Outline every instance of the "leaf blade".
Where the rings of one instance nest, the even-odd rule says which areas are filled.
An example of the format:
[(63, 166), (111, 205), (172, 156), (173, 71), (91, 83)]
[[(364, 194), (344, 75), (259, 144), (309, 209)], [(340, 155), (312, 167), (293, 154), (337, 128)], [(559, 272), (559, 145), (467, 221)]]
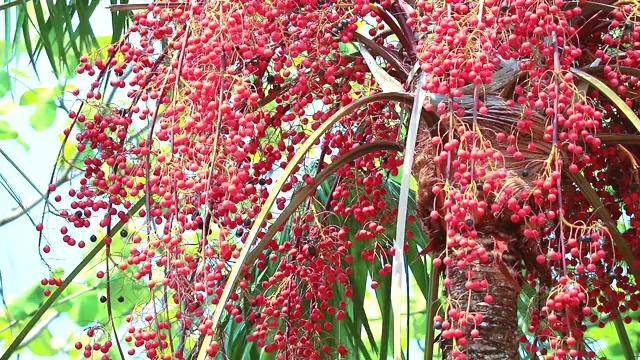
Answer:
[(418, 128), (422, 106), (427, 94), (422, 88), (422, 84), (426, 81), (426, 73), (422, 73), (420, 80), (417, 86), (406, 139), (406, 146), (403, 163), (403, 171), (400, 191), (396, 235), (394, 246), (395, 254), (394, 252), (392, 271), (392, 287), (391, 300), (393, 304), (394, 322), (393, 326), (394, 330), (394, 360), (402, 360), (402, 344), (401, 340), (402, 332), (401, 316), (402, 294), (402, 282), (405, 276), (404, 245), (406, 233), (406, 224), (408, 209), (408, 202), (410, 186), (411, 173), (417, 140)]
[(30, 124), (33, 129), (37, 131), (42, 131), (47, 129), (52, 126), (55, 120), (56, 112), (57, 108), (55, 102), (52, 98), (51, 98), (38, 102), (36, 105), (36, 109), (30, 118)]
[(11, 82), (11, 78), (9, 74), (6, 70), (2, 69), (0, 69), (0, 98), (1, 98), (5, 95), (11, 91), (12, 87)]
[(633, 111), (610, 87), (600, 80), (592, 75), (585, 72), (576, 68), (572, 68), (571, 71), (587, 82), (593, 87), (600, 91), (610, 100), (623, 112), (638, 131), (640, 131), (640, 119)]
[(2, 120), (0, 120), (0, 140), (10, 140), (17, 139), (18, 137), (18, 132), (14, 130), (11, 127), (6, 121)]
[(366, 48), (360, 43), (358, 43), (358, 48), (376, 81), (379, 84), (383, 91), (393, 92), (394, 91), (403, 91), (403, 87), (401, 83), (390, 75), (378, 65), (373, 57)]

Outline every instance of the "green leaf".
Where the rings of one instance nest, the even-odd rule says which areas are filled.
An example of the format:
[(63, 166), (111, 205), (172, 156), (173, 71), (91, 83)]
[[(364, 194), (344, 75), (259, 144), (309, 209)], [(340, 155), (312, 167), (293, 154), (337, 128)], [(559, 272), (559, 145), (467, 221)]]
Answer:
[(29, 90), (22, 95), (19, 102), (20, 106), (36, 104), (36, 109), (30, 120), (31, 126), (37, 131), (45, 130), (51, 126), (55, 119), (57, 107), (55, 101), (60, 92), (57, 88), (35, 88), (30, 90)]
[(428, 325), (426, 329), (425, 340), (425, 359), (429, 359), (433, 357), (434, 347), (434, 333), (435, 331), (433, 319), (437, 310), (437, 297), (439, 285), (439, 271), (433, 267), (433, 258), (430, 258), (429, 266), (431, 270), (429, 274), (429, 290), (427, 298), (427, 311), (425, 315)]
[(2, 120), (0, 120), (0, 140), (4, 140), (17, 139), (18, 137), (18, 133), (14, 130), (11, 127), (6, 121)]
[(30, 146), (22, 139), (18, 137), (19, 138), (16, 138), (17, 143), (23, 147), (26, 151), (30, 150)]
[[(129, 11), (112, 11), (111, 13), (112, 33), (112, 37), (110, 43), (115, 43), (119, 41), (121, 36), (125, 29), (127, 16), (132, 13)], [(127, 4), (129, 0), (122, 0), (118, 2), (123, 4)], [(116, 0), (111, 0), (110, 3), (115, 5), (118, 1)]]
[(346, 316), (343, 320), (344, 320), (346, 326), (350, 334), (349, 339), (355, 342), (357, 353), (361, 355), (361, 357), (367, 360), (372, 360), (371, 356), (364, 343), (359, 335), (359, 330), (356, 324), (351, 318), (350, 316)]
[[(389, 335), (392, 327), (393, 316), (391, 306), (391, 276), (380, 277), (378, 283), (378, 287), (375, 292), (376, 297), (382, 316), (382, 330), (380, 348), (380, 355), (379, 359), (386, 360), (388, 356), (389, 347), (392, 343), (392, 337)], [(381, 268), (381, 264), (377, 262), (375, 270), (376, 274)]]
[(41, 102), (43, 98), (49, 98), (57, 95), (55, 88), (34, 88), (25, 92), (20, 98), (19, 105), (23, 106), (28, 105), (33, 105)]
[(33, 76), (25, 72), (24, 72), (17, 68), (11, 68), (9, 71), (14, 74), (21, 77), (29, 79), (33, 77)]
[(74, 305), (68, 313), (69, 318), (74, 322), (80, 326), (83, 327), (87, 326), (93, 323), (97, 320), (96, 316), (101, 305), (96, 291), (91, 291), (74, 300)]
[[(0, 60), (2, 64), (6, 64), (9, 60), (9, 56), (8, 55), (10, 52), (10, 47), (9, 42), (3, 41), (5, 40), (0, 40)], [(11, 35), (8, 33), (6, 33), (6, 30), (9, 29), (10, 24), (7, 23), (5, 29), (5, 39), (6, 38)], [(5, 20), (10, 17), (9, 16), (6, 12), (5, 14)]]
[[(55, 74), (60, 74), (55, 60), (59, 58), (54, 55), (52, 39), (50, 39), (51, 29), (51, 24), (45, 20), (45, 12), (44, 7), (46, 6), (39, 0), (34, 0), (34, 12), (36, 19), (36, 28), (39, 34), (38, 42), (36, 45), (36, 52), (39, 52), (43, 47)], [(33, 64), (35, 68), (35, 62)]]
[(624, 100), (619, 97), (612, 89), (599, 79), (588, 73), (572, 67), (571, 72), (572, 72), (587, 82), (596, 89), (601, 92), (619, 108), (625, 115), (638, 131), (640, 131), (640, 120), (633, 110), (626, 104)]
[(11, 79), (9, 74), (6, 70), (2, 69), (0, 69), (0, 98), (1, 98), (5, 95), (11, 91)]
[(52, 335), (48, 328), (44, 328), (40, 333), (35, 336), (33, 340), (29, 343), (28, 347), (31, 352), (35, 355), (40, 356), (52, 356), (57, 354), (59, 350), (54, 347), (51, 343), (53, 339)]
[(54, 99), (50, 98), (36, 104), (36, 109), (34, 113), (30, 118), (30, 123), (32, 127), (37, 131), (41, 131), (46, 129), (50, 127), (54, 122), (57, 108)]
[[(51, 24), (51, 29), (53, 30), (50, 35), (52, 39), (52, 45), (55, 44), (54, 54), (57, 55), (58, 60), (62, 62), (62, 66), (64, 67), (67, 65), (64, 61), (67, 59), (64, 56), (65, 52), (64, 43), (65, 38), (71, 34), (71, 29), (67, 29), (69, 30), (68, 34), (65, 30), (64, 19), (62, 15), (56, 8), (52, 0), (46, 0), (46, 4), (49, 14), (49, 16), (47, 20), (47, 24)], [(71, 11), (71, 8), (67, 9)], [(69, 11), (67, 11), (67, 17)]]
[(12, 333), (11, 328), (7, 320), (2, 317), (0, 317), (0, 343), (5, 342), (5, 344), (11, 342), (12, 338)]
[(31, 314), (39, 309), (45, 298), (42, 287), (39, 283), (32, 287), (21, 296), (11, 301), (7, 304), (13, 319), (18, 320), (23, 320), (32, 315)]
[[(37, 60), (33, 49), (33, 45), (31, 39), (30, 30), (30, 19), (27, 13), (26, 5), (18, 8), (18, 17), (17, 24), (21, 24), (18, 26), (16, 26), (15, 38), (18, 39), (22, 37), (25, 47), (25, 51), (27, 52), (32, 68), (38, 77), (38, 72), (35, 65)], [(22, 29), (22, 32), (21, 32), (17, 29)]]
[[(594, 324), (589, 327), (586, 333), (587, 343), (594, 350), (596, 350), (599, 356), (605, 356), (609, 359), (623, 359), (627, 358), (628, 354), (632, 354), (631, 358), (633, 358), (633, 349), (629, 349), (618, 333), (617, 328), (621, 325), (627, 328), (624, 332), (628, 331), (630, 336), (636, 344), (639, 333), (639, 325), (636, 321), (629, 324), (616, 324), (616, 320), (607, 320), (604, 327), (600, 327)], [(628, 314), (634, 317), (638, 315), (634, 313)], [(593, 345), (597, 342), (597, 346)], [(630, 350), (630, 353), (625, 352)]]
[(15, 110), (16, 105), (14, 101), (8, 99), (4, 99), (6, 100), (0, 101), (0, 114), (4, 114), (13, 110), (14, 108)]
[(351, 43), (344, 43), (340, 42), (339, 45), (339, 49), (343, 52), (347, 54), (352, 54), (357, 52), (359, 50)]
[[(82, 327), (90, 325), (96, 322), (107, 322), (109, 319), (107, 309), (107, 303), (100, 302), (100, 296), (106, 295), (107, 282), (106, 276), (93, 285), (85, 284), (72, 284), (64, 295), (70, 296), (81, 293), (83, 293), (68, 303), (73, 303), (73, 308), (67, 309), (69, 318), (77, 324)], [(141, 282), (124, 282), (124, 273), (117, 271), (111, 274), (110, 279), (110, 287), (111, 305), (114, 321), (117, 328), (121, 325), (126, 314), (130, 313), (144, 296), (138, 291), (136, 291), (136, 284), (141, 288), (146, 288)], [(86, 273), (83, 275), (95, 278), (94, 274)], [(65, 311), (60, 309), (56, 305), (56, 310), (61, 311)], [(118, 301), (121, 296), (122, 302)]]
[(621, 317), (619, 312), (616, 311), (617, 315), (614, 320), (614, 324), (618, 335), (618, 340), (619, 340), (618, 344), (622, 347), (622, 352), (626, 360), (631, 360), (635, 359), (634, 351), (630, 343), (630, 340), (623, 321)]
[[(70, 347), (66, 352), (66, 353), (69, 357), (73, 359), (77, 359), (81, 358), (83, 350), (79, 350), (74, 347)], [(69, 344), (73, 344), (74, 340), (75, 340), (76, 334), (71, 333), (68, 337), (66, 343)]]
[[(369, 262), (361, 257), (360, 254), (367, 246), (363, 241), (354, 241), (352, 244), (351, 253), (354, 258), (352, 266), (353, 272), (349, 279), (352, 285), (353, 295), (352, 299), (353, 315), (353, 320), (358, 329), (361, 325), (366, 333), (369, 342), (374, 352), (378, 354), (378, 345), (371, 329), (369, 322), (370, 315), (365, 311), (364, 304), (367, 280), (370, 272), (369, 268), (371, 267)], [(350, 230), (350, 238), (354, 237), (356, 226), (347, 226)], [(356, 336), (361, 336), (359, 331)], [(331, 190), (326, 190), (327, 193)]]
[[(124, 273), (117, 271), (112, 273), (110, 290), (111, 294), (111, 303), (113, 319), (117, 328), (123, 324), (125, 316), (128, 314), (142, 302), (148, 301), (148, 288), (141, 281), (133, 282), (129, 279), (124, 279)], [(108, 319), (106, 304), (103, 304), (98, 302), (99, 306), (104, 305), (100, 308), (104, 311), (104, 320)], [(105, 285), (101, 288), (106, 289), (106, 277), (105, 280)], [(122, 302), (118, 300), (120, 297), (124, 298)]]

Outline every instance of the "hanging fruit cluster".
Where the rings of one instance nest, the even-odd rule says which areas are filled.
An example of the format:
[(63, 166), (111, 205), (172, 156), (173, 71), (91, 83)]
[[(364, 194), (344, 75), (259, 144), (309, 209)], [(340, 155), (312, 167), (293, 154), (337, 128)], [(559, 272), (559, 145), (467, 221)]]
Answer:
[[(64, 243), (82, 248), (88, 244), (73, 233), (96, 222), (108, 234), (98, 240), (106, 246), (106, 274), (121, 270), (149, 293), (147, 304), (127, 316), (126, 346), (114, 339), (84, 345), (86, 358), (116, 346), (121, 354), (143, 352), (150, 358), (182, 358), (205, 352), (212, 357), (225, 350), (224, 328), (210, 319), (214, 308), (223, 307), (228, 322), (244, 323), (246, 340), (283, 359), (349, 356), (346, 345), (329, 336), (336, 321), (344, 320), (354, 291), (351, 281), (354, 241), (368, 244), (354, 256), (381, 263), (378, 276), (392, 272), (385, 233), (395, 220), (395, 208), (384, 185), (387, 177), (397, 175), (403, 157), (395, 151), (370, 151), (340, 167), (331, 177), (331, 187), (315, 190), (280, 231), (279, 240), (269, 239), (252, 264), (243, 264), (243, 251), (256, 245), (301, 187), (315, 185), (322, 170), (364, 144), (382, 140), (399, 141), (405, 136), (406, 104), (401, 95), (380, 96), (378, 101), (365, 100), (390, 87), (411, 92), (422, 89), (434, 95), (424, 105), (414, 173), (418, 181), (417, 212), (431, 241), (424, 252), (433, 255), (435, 268), (441, 269), (447, 299), (435, 318), (451, 358), (465, 359), (468, 344), (483, 336), (482, 324), (491, 320), (478, 311), (468, 311), (472, 292), (488, 305), (494, 301), (490, 280), (473, 274), (477, 264), (499, 267), (518, 293), (526, 287), (538, 290), (526, 331), (521, 338), (526, 350), (555, 358), (596, 356), (583, 345), (586, 326), (637, 309), (640, 292), (635, 282), (640, 254), (638, 231), (640, 209), (638, 69), (640, 60), (639, 5), (631, 2), (539, 0), (402, 1), (284, 0), (268, 1), (156, 3), (134, 14), (134, 21), (120, 41), (106, 48), (107, 58), (85, 57), (76, 70), (95, 79), (75, 112), (69, 113), (74, 125), (64, 132), (76, 145), (83, 162), (80, 183), (68, 192), (72, 207), (57, 214), (70, 223), (61, 229)], [(305, 149), (305, 140), (336, 119), (289, 172), (288, 165)], [(354, 46), (359, 41), (387, 65), (381, 67)], [(279, 191), (273, 207), (261, 218), (272, 192)], [(229, 278), (235, 263), (242, 264), (239, 280)], [(221, 297), (228, 283), (235, 286), (228, 299)], [(629, 230), (619, 232), (617, 222), (630, 222)], [(124, 101), (113, 101), (109, 93), (118, 90)], [(116, 242), (125, 252), (109, 253)], [(131, 225), (121, 235), (118, 223)], [(273, 188), (284, 175), (282, 189)]]
[[(107, 47), (107, 59), (84, 57), (76, 72), (94, 77), (91, 89), (84, 94), (81, 107), (69, 115), (75, 124), (65, 134), (74, 138), (83, 157), (83, 174), (78, 187), (69, 192), (72, 210), (59, 213), (76, 228), (90, 228), (92, 218), (110, 235), (117, 223), (143, 223), (130, 233), (105, 237), (107, 273), (110, 265), (131, 274), (133, 281), (148, 287), (153, 312), (139, 309), (126, 317), (130, 324), (125, 345), (109, 339), (109, 346), (85, 346), (85, 356), (114, 346), (130, 355), (143, 351), (149, 358), (180, 357), (198, 353), (203, 335), (219, 334), (209, 318), (227, 282), (230, 268), (237, 260), (250, 232), (275, 182), (307, 137), (341, 108), (366, 94), (375, 93), (375, 85), (363, 60), (340, 49), (353, 40), (358, 12), (368, 12), (361, 3), (357, 12), (330, 1), (264, 3), (255, 1), (248, 3), (220, 2), (152, 5), (134, 15), (134, 21), (120, 42)], [(256, 343), (263, 351), (304, 358), (318, 358), (322, 353), (346, 355), (346, 346), (327, 338), (334, 320), (342, 321), (352, 290), (349, 282), (352, 241), (372, 240), (385, 231), (383, 224), (393, 218), (393, 209), (385, 207), (386, 192), (380, 186), (386, 173), (396, 173), (401, 160), (395, 153), (373, 151), (339, 169), (323, 203), (310, 201), (303, 205), (280, 242), (269, 241), (268, 252), (260, 254), (254, 268), (243, 268), (237, 287), (224, 307), (229, 320), (247, 324), (246, 340)], [(325, 165), (363, 144), (382, 139), (397, 139), (400, 127), (394, 103), (374, 102), (345, 115), (317, 143), (285, 183), (273, 209), (258, 225), (261, 239), (273, 218), (286, 207), (292, 191), (312, 182)], [(360, 230), (328, 224), (327, 211), (357, 220)], [(126, 95), (125, 106), (103, 103), (103, 97), (118, 88)], [(85, 243), (65, 227), (63, 233), (66, 244), (83, 247)], [(109, 254), (116, 241), (124, 244), (125, 254)], [(205, 348), (213, 356), (221, 349), (217, 340)], [(169, 303), (156, 304), (158, 297)]]
[[(482, 337), (480, 322), (473, 320), (475, 307), (461, 300), (472, 293), (488, 293), (484, 301), (492, 304), (491, 279), (476, 276), (478, 263), (503, 269), (511, 288), (522, 292), (522, 280), (538, 291), (526, 335), (521, 336), (527, 351), (538, 352), (550, 359), (583, 356), (593, 357), (597, 354), (583, 344), (588, 323), (604, 324), (599, 316), (617, 317), (629, 309), (638, 309), (640, 291), (628, 273), (637, 274), (639, 249), (636, 243), (638, 207), (638, 138), (640, 106), (637, 101), (640, 49), (637, 4), (614, 6), (611, 2), (513, 1), (501, 3), (489, 0), (474, 2), (448, 1), (444, 7), (428, 1), (417, 1), (412, 23), (428, 34), (416, 47), (422, 70), (430, 74), (423, 88), (441, 96), (442, 101), (429, 107), (441, 117), (438, 125), (422, 132), (421, 150), (415, 166), (420, 182), (418, 208), (433, 241), (427, 250), (437, 255), (434, 264), (443, 268), (444, 284), (450, 293), (443, 316), (437, 315), (435, 321), (441, 323), (451, 358), (465, 358), (465, 346), (471, 338)], [(617, 224), (631, 219), (631, 227), (621, 235)]]

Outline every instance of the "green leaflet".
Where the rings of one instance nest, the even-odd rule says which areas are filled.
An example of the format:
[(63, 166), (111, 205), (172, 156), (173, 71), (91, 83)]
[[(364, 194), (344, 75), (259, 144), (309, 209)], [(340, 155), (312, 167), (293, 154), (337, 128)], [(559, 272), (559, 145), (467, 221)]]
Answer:
[(4, 69), (0, 69), (0, 98), (1, 98), (5, 95), (10, 92), (12, 87), (11, 82), (11, 78), (8, 72)]
[(601, 92), (619, 108), (625, 115), (638, 131), (640, 131), (640, 120), (631, 108), (608, 86), (600, 80), (592, 75), (588, 73), (578, 69), (572, 67), (571, 72), (572, 72), (587, 82), (596, 89)]

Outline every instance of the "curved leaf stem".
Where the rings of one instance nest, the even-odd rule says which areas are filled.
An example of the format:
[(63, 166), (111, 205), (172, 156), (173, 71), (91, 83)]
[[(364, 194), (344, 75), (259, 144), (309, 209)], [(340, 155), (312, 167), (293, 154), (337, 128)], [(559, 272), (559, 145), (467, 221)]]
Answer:
[[(212, 320), (214, 329), (218, 326), (226, 303), (239, 277), (240, 271), (247, 264), (253, 263), (269, 242), (289, 218), (304, 201), (320, 184), (344, 165), (365, 154), (377, 151), (402, 151), (402, 146), (394, 142), (386, 141), (378, 141), (362, 145), (345, 154), (330, 164), (320, 173), (314, 179), (313, 183), (302, 188), (291, 199), (289, 203), (269, 229), (255, 246), (251, 248), (252, 242), (247, 242), (231, 272), (217, 306)], [(207, 354), (207, 349), (212, 340), (212, 336), (207, 335), (199, 348), (197, 359), (204, 360)], [(251, 230), (252, 232), (260, 228), (261, 221), (269, 210), (271, 205), (262, 207), (264, 214), (259, 215)], [(284, 176), (279, 178), (274, 191), (270, 194), (270, 198), (277, 196), (279, 189), (288, 176)], [(295, 165), (293, 158), (285, 172), (292, 170)], [(313, 144), (314, 140), (308, 143)], [(296, 156), (301, 155), (297, 152)], [(322, 130), (322, 127), (317, 130)]]

